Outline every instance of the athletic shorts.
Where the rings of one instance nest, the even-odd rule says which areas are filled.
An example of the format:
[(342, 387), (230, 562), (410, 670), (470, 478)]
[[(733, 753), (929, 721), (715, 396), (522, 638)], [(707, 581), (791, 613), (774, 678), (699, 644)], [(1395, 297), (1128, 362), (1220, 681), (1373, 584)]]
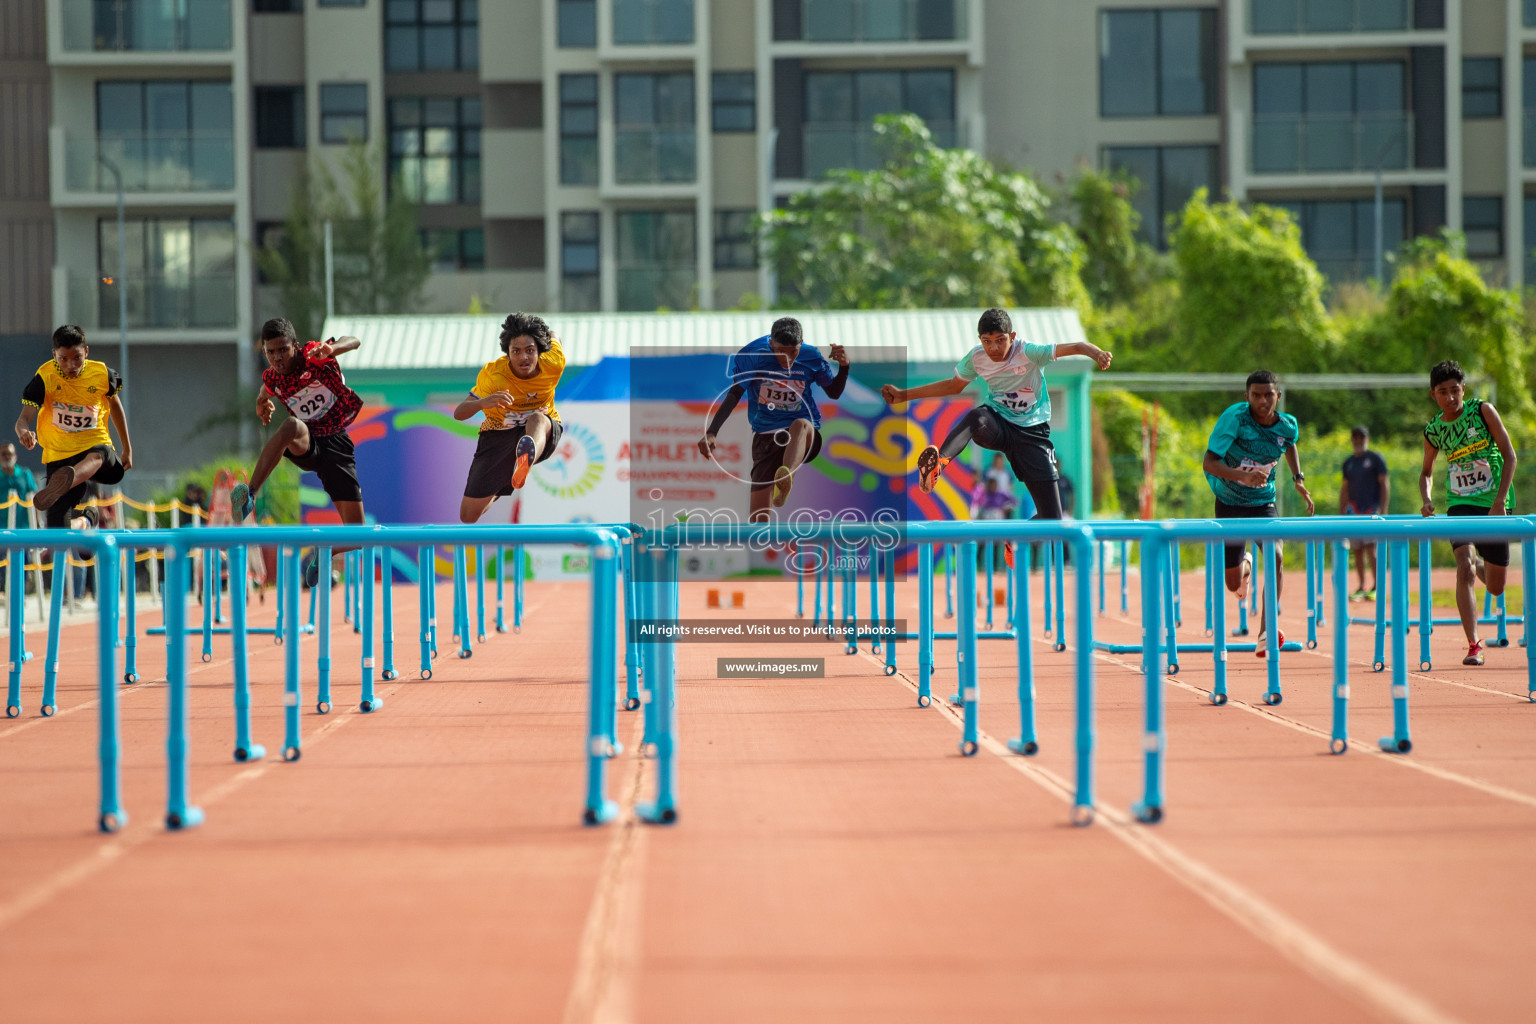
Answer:
[[(752, 447), (751, 490), (756, 491), (771, 488), (777, 470), (783, 466), (788, 437), (786, 431), (754, 433)], [(813, 435), (802, 465), (812, 462), (819, 454), (823, 445), (823, 438), (818, 428), (813, 430)]]
[[(1471, 544), (1487, 564), (1507, 568), (1510, 563), (1510, 545), (1506, 542), (1474, 541), (1453, 539), (1449, 542), (1453, 550)], [(1452, 517), (1467, 516), (1487, 516), (1491, 510), (1486, 506), (1463, 504), (1456, 504), (1448, 506), (1447, 515)]]
[[(1371, 506), (1358, 505), (1352, 502), (1347, 502), (1343, 513), (1350, 515), (1374, 516), (1382, 513), (1378, 506)], [(1355, 538), (1344, 541), (1346, 548), (1352, 549), (1357, 547), (1362, 548), (1374, 547), (1377, 542), (1374, 538)]]
[(315, 474), (332, 502), (362, 502), (362, 493), (356, 470), (354, 442), (345, 430), (323, 436), (310, 433), (310, 446), (306, 452), (297, 456), (285, 449), (284, 456), (301, 469)]
[[(464, 492), (465, 498), (480, 499), (512, 495), (511, 479), (516, 463), (516, 450), (519, 440), (526, 435), (526, 425), (521, 424), (512, 428), (480, 431)], [(563, 434), (563, 425), (559, 419), (550, 417), (551, 429), (542, 450), (536, 453), (534, 463), (544, 462), (553, 454)]]
[[(994, 413), (997, 429), (1001, 434), (1000, 444), (995, 448), (976, 439), (977, 446), (998, 451), (1005, 455), (1016, 478), (1028, 485), (1040, 481), (1056, 481), (1059, 477), (1055, 451), (1050, 439), (1049, 425), (1045, 423), (1024, 427)], [(1059, 493), (1055, 501), (1059, 507)]]
[[(1215, 519), (1226, 519), (1277, 518), (1277, 509), (1274, 503), (1252, 506), (1230, 505), (1216, 498), (1215, 503)], [(1224, 545), (1224, 566), (1230, 570), (1240, 566), (1249, 541)], [(1277, 561), (1282, 550), (1282, 543), (1276, 542), (1275, 547)]]
[(45, 463), (45, 480), (60, 468), (76, 465), (93, 452), (100, 452), (104, 458), (103, 464), (90, 479), (78, 483), (45, 512), (45, 525), (49, 528), (62, 528), (68, 525), (69, 520), (79, 517), (75, 506), (86, 498), (91, 482), (107, 486), (118, 484), (124, 477), (125, 469), (115, 449), (110, 445), (97, 445), (65, 458)]

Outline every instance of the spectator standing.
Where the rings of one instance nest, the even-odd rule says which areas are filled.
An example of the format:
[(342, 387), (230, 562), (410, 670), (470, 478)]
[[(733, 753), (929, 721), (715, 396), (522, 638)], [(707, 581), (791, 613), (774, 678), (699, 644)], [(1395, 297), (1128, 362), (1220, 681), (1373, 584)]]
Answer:
[[(1369, 432), (1365, 425), (1353, 427), (1351, 437), (1354, 453), (1343, 461), (1341, 472), (1340, 514), (1370, 515), (1385, 514), (1389, 508), (1390, 485), (1388, 469), (1384, 459), (1378, 452), (1369, 449)], [(1351, 595), (1351, 600), (1375, 600), (1377, 585), (1377, 546), (1375, 540), (1362, 540), (1352, 543), (1358, 587)], [(1370, 585), (1366, 585), (1366, 564), (1370, 566)]]

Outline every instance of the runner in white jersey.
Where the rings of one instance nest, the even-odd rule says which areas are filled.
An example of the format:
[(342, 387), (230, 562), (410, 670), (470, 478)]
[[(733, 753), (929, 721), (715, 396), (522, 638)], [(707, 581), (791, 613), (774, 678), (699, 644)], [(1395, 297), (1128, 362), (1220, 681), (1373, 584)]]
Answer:
[(1004, 454), (1017, 478), (1025, 484), (1036, 507), (1035, 518), (1060, 519), (1062, 514), (1055, 452), (1050, 440), (1050, 403), (1042, 368), (1058, 356), (1089, 355), (1102, 370), (1110, 367), (1112, 355), (1087, 341), (1053, 345), (1022, 342), (1015, 335), (1008, 312), (995, 308), (983, 312), (978, 325), (979, 344), (959, 362), (952, 378), (905, 390), (886, 384), (881, 393), (888, 403), (957, 395), (979, 377), (987, 384), (988, 398), (960, 419), (940, 446), (928, 445), (918, 456), (919, 487), (925, 492), (931, 492), (944, 468), (974, 440), (979, 446)]

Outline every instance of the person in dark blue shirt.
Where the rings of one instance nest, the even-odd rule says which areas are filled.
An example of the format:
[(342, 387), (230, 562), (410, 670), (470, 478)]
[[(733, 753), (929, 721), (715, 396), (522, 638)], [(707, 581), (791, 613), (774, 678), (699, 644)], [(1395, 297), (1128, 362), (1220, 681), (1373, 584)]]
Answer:
[(802, 324), (792, 316), (776, 319), (769, 334), (749, 343), (729, 359), (727, 373), (733, 383), (713, 411), (705, 436), (697, 443), (700, 453), (712, 459), (718, 433), (742, 397), (747, 397), (747, 415), (753, 434), (749, 522), (767, 521), (770, 507), (783, 507), (790, 492), (797, 468), (815, 459), (821, 450), (820, 413), (811, 385), (820, 386), (830, 400), (840, 397), (848, 379), (849, 361), (842, 345), (832, 344), (826, 358), (814, 347), (804, 344)]
[[(1360, 425), (1352, 429), (1351, 437), (1354, 453), (1342, 463), (1342, 481), (1340, 495), (1340, 514), (1373, 515), (1388, 513), (1390, 484), (1387, 465), (1380, 454), (1368, 448), (1369, 434), (1366, 426)], [(1376, 542), (1372, 540), (1358, 540), (1351, 543), (1359, 587), (1351, 595), (1352, 600), (1375, 600), (1377, 584)], [(1370, 586), (1366, 585), (1366, 564), (1370, 566)]]

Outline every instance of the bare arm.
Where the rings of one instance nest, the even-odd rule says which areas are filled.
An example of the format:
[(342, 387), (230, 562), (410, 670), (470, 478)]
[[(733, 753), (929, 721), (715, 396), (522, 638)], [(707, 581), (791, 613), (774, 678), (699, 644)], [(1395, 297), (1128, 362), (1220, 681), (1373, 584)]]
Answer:
[(340, 355), (357, 350), (361, 345), (360, 339), (354, 336), (344, 336), (338, 339), (334, 338), (328, 339), (320, 344), (313, 353), (319, 358), (334, 358)]
[(1243, 486), (1256, 488), (1263, 487), (1269, 480), (1266, 472), (1256, 469), (1245, 470), (1240, 468), (1227, 466), (1221, 458), (1208, 449), (1204, 456), (1202, 468), (1205, 473)]
[(503, 391), (498, 391), (484, 398), (480, 398), (472, 392), (454, 408), (453, 416), (457, 420), (465, 420), (470, 418), (476, 413), (492, 407), (500, 408), (504, 410), (511, 408), (514, 402), (509, 392)]
[(122, 445), (122, 450), (120, 456), (124, 469), (131, 469), (133, 460), (132, 453), (132, 447), (120, 398), (117, 394), (108, 395), (109, 418), (118, 435)]
[(37, 441), (35, 430), (38, 407), (24, 404), (15, 424), (15, 432), (24, 447), (30, 450), (36, 447)]
[(1100, 370), (1106, 370), (1111, 366), (1112, 354), (1087, 341), (1058, 344), (1055, 348), (1056, 357), (1075, 355), (1083, 355), (1092, 358)]
[(1424, 454), (1419, 481), (1419, 488), (1421, 499), (1421, 514), (1426, 517), (1434, 516), (1434, 507), (1432, 497), (1432, 476), (1437, 450), (1426, 437), (1424, 441)]
[(1390, 478), (1388, 474), (1384, 472), (1378, 475), (1378, 480), (1380, 491), (1380, 510), (1383, 515), (1389, 514), (1390, 510)]
[(1348, 505), (1349, 499), (1348, 493), (1349, 489), (1348, 480), (1346, 476), (1342, 481), (1340, 490), (1339, 509), (1340, 515), (1344, 514)]
[(715, 448), (717, 435), (744, 394), (744, 385), (735, 383), (725, 394), (713, 412), (704, 437), (698, 443), (698, 449), (702, 455), (709, 457)]
[(1496, 515), (1505, 514), (1507, 497), (1512, 483), (1518, 459), (1506, 429), (1499, 414), (1491, 404), (1484, 402), (1480, 408), (1481, 415), (1492, 439), (1502, 455), (1503, 463), (1497, 492), (1490, 513)]
[(264, 426), (269, 425), (276, 406), (275, 397), (264, 385), (258, 394), (256, 409), (259, 420)]
[(902, 389), (889, 384), (882, 387), (882, 397), (891, 405), (924, 398), (949, 397), (961, 393), (971, 382), (959, 377), (953, 377), (949, 379), (934, 382), (909, 389)]
[(1285, 452), (1285, 460), (1291, 471), (1294, 486), (1298, 494), (1306, 504), (1308, 516), (1313, 515), (1315, 511), (1315, 504), (1302, 479), (1302, 472), (1299, 461), (1299, 449), (1294, 445)]

